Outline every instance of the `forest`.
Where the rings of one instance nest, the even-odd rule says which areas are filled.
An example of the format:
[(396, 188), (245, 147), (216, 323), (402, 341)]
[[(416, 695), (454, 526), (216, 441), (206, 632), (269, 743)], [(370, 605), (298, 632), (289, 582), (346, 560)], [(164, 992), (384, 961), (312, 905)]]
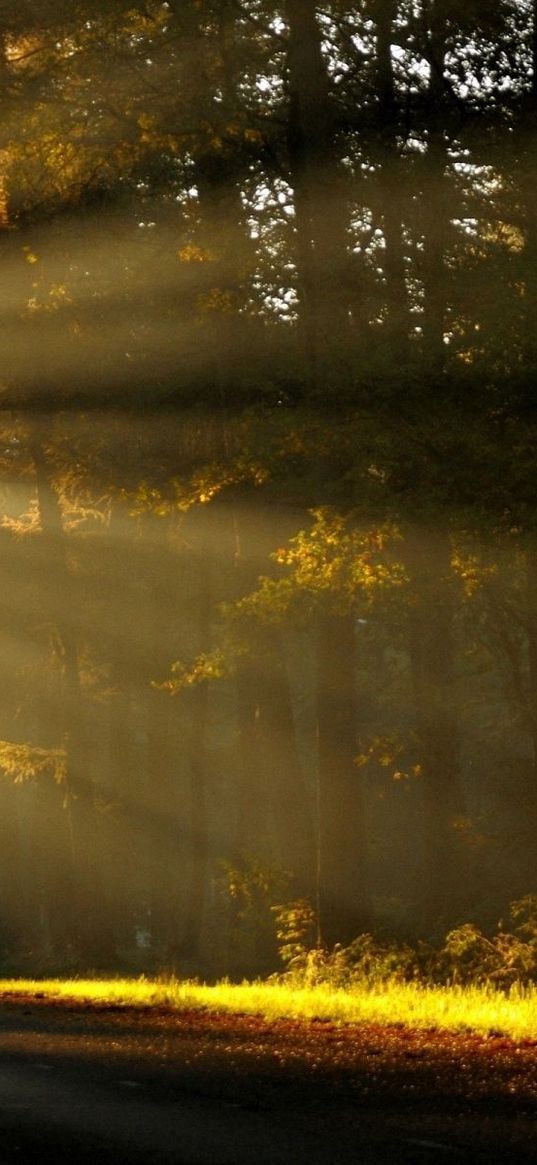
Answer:
[(121, 968), (240, 978), (278, 969), (275, 922), (296, 913), (311, 926), (311, 942), (329, 950), (367, 933), (416, 943), (468, 922), (491, 928), (514, 900), (537, 892), (537, 0), (131, 0), (5, 0), (0, 9), (0, 595), (0, 965), (4, 972)]

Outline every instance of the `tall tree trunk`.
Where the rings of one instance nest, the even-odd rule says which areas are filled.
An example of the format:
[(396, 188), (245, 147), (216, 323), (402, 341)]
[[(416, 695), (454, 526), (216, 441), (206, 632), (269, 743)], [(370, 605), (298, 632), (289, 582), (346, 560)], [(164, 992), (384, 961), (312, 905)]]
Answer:
[[(423, 904), (424, 920), (430, 928), (454, 917), (464, 895), (465, 865), (463, 844), (456, 828), (465, 818), (459, 766), (459, 728), (455, 695), (453, 618), (454, 613), (450, 579), (451, 546), (447, 529), (440, 528), (433, 530), (423, 527), (407, 538), (406, 554), (414, 590), (414, 605), (410, 614), (410, 653), (413, 676), (416, 728), (421, 750), (421, 781), (424, 816), (423, 848), (424, 860), (422, 885), (419, 892)], [(426, 10), (425, 52), (431, 69), (426, 114), (427, 154), (424, 160), (423, 212), (424, 254), (423, 354), (425, 372), (435, 386), (440, 410), (445, 402), (444, 380), (446, 353), (444, 338), (447, 309), (446, 239), (449, 220), (446, 204), (449, 193), (446, 174), (447, 157), (443, 126), (445, 105), (444, 71), (447, 37), (444, 0), (432, 0)]]
[[(37, 811), (40, 833), (34, 858), (34, 875), (39, 881), (41, 887), (46, 934), (45, 941), (49, 948), (49, 954), (58, 968), (68, 966), (71, 961), (76, 963), (77, 954), (76, 933), (76, 902), (75, 897), (71, 814), (65, 803), (65, 790), (57, 785), (52, 777), (42, 777), (37, 792)], [(41, 739), (47, 740), (44, 732)]]
[(352, 615), (320, 616), (318, 635), (318, 690), (319, 876), (320, 929), (323, 942), (329, 946), (337, 942), (347, 944), (367, 928), (370, 921), (363, 789), (360, 771), (355, 762), (357, 747), (356, 673), (354, 620)]
[(531, 40), (530, 44), (531, 66), (531, 97), (534, 108), (537, 108), (537, 0), (532, 0), (531, 9)]
[(301, 301), (299, 316), (309, 389), (316, 395), (336, 392), (349, 395), (351, 373), (350, 356), (350, 331), (349, 206), (336, 148), (336, 128), (330, 101), (328, 72), (322, 51), (322, 38), (314, 4), (307, 0), (286, 0), (285, 11), (288, 28), (287, 80), (288, 86), (288, 152), (291, 184), (294, 190), (299, 292)]
[(423, 875), (420, 895), (426, 924), (432, 926), (449, 923), (466, 892), (464, 851), (459, 831), (464, 819), (464, 801), (461, 789), (454, 665), (453, 614), (449, 539), (444, 532), (420, 530), (407, 538), (405, 554), (412, 585), (412, 604), (410, 608), (410, 650), (423, 808)]
[(231, 406), (236, 398), (243, 399), (241, 385), (247, 369), (251, 366), (253, 345), (248, 344), (248, 313), (241, 311), (249, 281), (252, 247), (241, 196), (241, 183), (249, 172), (247, 151), (233, 129), (241, 120), (240, 72), (235, 53), (239, 16), (236, 4), (223, 0), (216, 13), (207, 13), (196, 0), (174, 0), (170, 5), (177, 30), (188, 37), (191, 56), (196, 65), (189, 78), (189, 97), (198, 130), (192, 152), (193, 170), (200, 214), (194, 245), (200, 248), (199, 261), (190, 265), (191, 291), (190, 310), (193, 322), (193, 335), (199, 337), (191, 351), (189, 377), (198, 360), (206, 390), (213, 394), (219, 404)]
[[(315, 848), (311, 798), (303, 770), (298, 746), (290, 680), (285, 660), (282, 640), (277, 632), (263, 625), (250, 629), (249, 656), (238, 663), (237, 682), (239, 806), (236, 845), (236, 853), (256, 855), (269, 862), (276, 857), (279, 867), (293, 873), (293, 893), (312, 897), (315, 892)], [(278, 516), (276, 533), (271, 512), (258, 507), (238, 517), (234, 514), (235, 566), (235, 598), (248, 593), (257, 586), (259, 577), (266, 569), (276, 538), (285, 539), (284, 520)], [(296, 517), (289, 519), (289, 534), (296, 531)]]
[(145, 757), (139, 736), (139, 710), (135, 703), (142, 684), (143, 664), (140, 643), (141, 628), (147, 626), (147, 614), (139, 596), (146, 593), (139, 585), (143, 572), (142, 540), (136, 523), (129, 515), (127, 505), (114, 498), (105, 541), (101, 541), (101, 558), (106, 604), (104, 614), (106, 631), (105, 654), (109, 669), (110, 694), (102, 712), (107, 711), (106, 772), (103, 781), (105, 797), (111, 801), (111, 811), (104, 816), (103, 830), (106, 841), (106, 867), (110, 885), (113, 925), (119, 951), (130, 954), (135, 944), (137, 923), (141, 925), (139, 901), (143, 878), (142, 870), (149, 819), (144, 819), (140, 793)]
[[(140, 805), (150, 901), (151, 939), (154, 957), (163, 966), (171, 970), (176, 966), (180, 951), (181, 939), (187, 908), (184, 898), (184, 889), (188, 874), (188, 857), (189, 841), (187, 815), (183, 801), (182, 766), (176, 727), (179, 710), (175, 702), (161, 692), (150, 690), (148, 685), (147, 700), (148, 738), (147, 751), (146, 794)], [(164, 666), (162, 662), (158, 673), (164, 676), (169, 665), (169, 655)]]
[(289, 680), (282, 654), (282, 648), (277, 636), (268, 636), (265, 643), (264, 664), (260, 697), (260, 727), (261, 765), (270, 808), (280, 868), (290, 871), (293, 876), (292, 892), (314, 903), (316, 894), (316, 866), (314, 826), (311, 799), (309, 795), (298, 749)]
[(447, 47), (447, 25), (445, 15), (445, 0), (431, 0), (426, 12), (425, 54), (429, 65), (430, 76), (426, 115), (427, 152), (424, 158), (424, 181), (422, 215), (424, 238), (424, 258), (423, 277), (424, 289), (423, 344), (426, 373), (437, 381), (439, 393), (445, 366), (444, 334), (446, 323), (446, 280), (447, 270), (445, 261), (446, 241), (449, 225), (449, 214), (447, 207), (449, 192), (446, 181), (447, 151), (444, 126), (445, 118), (445, 101), (444, 66)]
[[(534, 392), (533, 382), (537, 365), (537, 209), (535, 203), (535, 184), (537, 173), (534, 144), (535, 122), (537, 111), (537, 0), (533, 0), (530, 9), (530, 44), (531, 81), (526, 110), (522, 115), (519, 130), (519, 156), (517, 163), (522, 187), (525, 239), (523, 354), (526, 377), (532, 379), (525, 387), (526, 400), (522, 401), (523, 417)], [(534, 831), (537, 824), (537, 530), (531, 530), (526, 549), (526, 630), (527, 634), (529, 679), (528, 722), (533, 754), (533, 780), (527, 801), (528, 827)], [(527, 875), (529, 884), (534, 886), (537, 875), (537, 862), (533, 846)], [(528, 432), (529, 443), (534, 437)]]
[[(188, 798), (188, 836), (187, 843), (188, 863), (185, 923), (181, 943), (181, 949), (194, 964), (200, 956), (204, 934), (205, 909), (209, 867), (208, 763), (207, 736), (209, 717), (209, 680), (204, 680), (186, 694), (185, 709), (189, 725), (187, 738)], [(211, 647), (211, 610), (214, 564), (212, 537), (215, 516), (209, 507), (202, 507), (197, 516), (197, 547), (194, 585), (197, 593), (192, 614), (198, 653), (202, 653)]]
[(237, 818), (234, 849), (234, 858), (239, 859), (248, 855), (256, 855), (268, 860), (270, 851), (267, 825), (268, 817), (268, 794), (261, 770), (259, 736), (260, 704), (259, 678), (257, 672), (258, 662), (248, 659), (238, 665), (236, 682), (237, 696), (237, 739), (236, 743), (237, 801)]
[(237, 850), (239, 854), (257, 854), (269, 860), (275, 855), (280, 868), (292, 874), (291, 893), (306, 897), (313, 902), (316, 895), (315, 868), (315, 839), (312, 806), (298, 750), (289, 681), (278, 641), (274, 636), (260, 632), (254, 661), (242, 665), (238, 676), (239, 750), (240, 781)]
[(208, 763), (206, 742), (209, 707), (209, 688), (206, 680), (189, 694), (188, 711), (190, 724), (187, 747), (188, 781), (189, 802), (188, 807), (188, 836), (186, 840), (188, 859), (186, 888), (187, 892), (184, 929), (180, 942), (180, 950), (194, 967), (199, 959), (203, 941), (209, 862), (208, 805)]
[(143, 619), (151, 649), (149, 667), (144, 648), (140, 662), (139, 675), (147, 729), (147, 748), (143, 774), (136, 793), (137, 812), (140, 818), (140, 837), (149, 898), (151, 939), (155, 961), (171, 970), (177, 966), (188, 907), (186, 892), (189, 876), (188, 766), (185, 739), (190, 727), (181, 696), (175, 699), (153, 687), (151, 681), (161, 681), (166, 675), (177, 648), (177, 619), (180, 602), (185, 603), (185, 586), (180, 559), (171, 543), (173, 518), (168, 527), (162, 520), (156, 530), (154, 516), (148, 514), (143, 539), (144, 551), (140, 565), (146, 596)]
[(19, 817), (18, 796), (20, 790), (8, 782), (7, 778), (3, 777), (0, 795), (0, 954), (4, 962), (14, 960), (28, 950), (35, 938), (26, 905), (26, 899), (24, 891), (25, 873), (23, 866), (23, 841)]
[[(353, 380), (350, 325), (350, 301), (356, 294), (350, 283), (348, 198), (338, 156), (336, 126), (331, 102), (328, 72), (322, 49), (322, 36), (315, 5), (308, 0), (286, 0), (285, 13), (288, 26), (288, 150), (291, 182), (295, 193), (298, 275), (301, 292), (300, 320), (307, 363), (310, 393), (337, 406), (351, 397)], [(356, 752), (356, 725), (354, 629), (349, 618), (321, 616), (318, 640), (318, 749), (319, 783), (318, 898), (323, 940), (329, 944), (350, 941), (366, 924), (365, 845), (361, 780), (354, 759)]]
[(108, 911), (98, 865), (98, 822), (95, 809), (93, 785), (87, 766), (89, 744), (87, 718), (80, 688), (76, 634), (77, 600), (69, 568), (61, 512), (46, 452), (47, 422), (32, 422), (30, 449), (35, 468), (38, 503), (43, 545), (43, 579), (49, 616), (56, 632), (56, 647), (61, 660), (62, 686), (59, 697), (61, 704), (61, 737), (67, 752), (66, 797), (72, 843), (71, 855), (65, 855), (72, 872), (72, 900), (70, 904), (73, 940), (86, 965), (95, 966), (110, 963), (114, 955), (114, 944), (108, 925)]
[(397, 372), (398, 380), (409, 357), (409, 301), (405, 275), (403, 232), (404, 165), (398, 140), (400, 113), (398, 108), (391, 48), (398, 5), (396, 0), (376, 0), (374, 10), (377, 38), (377, 84), (378, 92), (380, 160), (379, 184), (382, 224), (385, 246), (383, 264), (386, 280), (387, 314), (386, 333), (389, 357)]
[[(528, 788), (526, 802), (526, 826), (533, 836), (537, 827), (537, 546), (534, 540), (526, 551), (526, 600), (527, 610), (526, 619), (528, 650), (529, 694), (527, 713), (527, 720), (533, 755), (533, 775)], [(528, 887), (535, 885), (537, 877), (537, 858), (534, 845), (524, 847), (523, 853), (531, 855), (527, 861), (527, 873)]]
[(442, 399), (442, 380), (445, 367), (446, 353), (444, 338), (446, 326), (445, 261), (446, 239), (448, 228), (445, 209), (446, 197), (446, 185), (445, 172), (447, 163), (446, 148), (441, 132), (432, 128), (428, 151), (425, 162), (426, 174), (423, 221), (424, 239), (423, 279), (424, 289), (424, 307), (422, 320), (425, 373), (436, 384), (440, 403)]

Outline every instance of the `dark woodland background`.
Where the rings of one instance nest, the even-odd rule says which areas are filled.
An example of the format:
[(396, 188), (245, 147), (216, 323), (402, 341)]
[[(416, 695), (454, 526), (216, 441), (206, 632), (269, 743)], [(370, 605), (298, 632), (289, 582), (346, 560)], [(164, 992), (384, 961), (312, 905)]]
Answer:
[(325, 0), (173, 0), (6, 2), (0, 8), (0, 767), (0, 969), (11, 970), (126, 968), (237, 976), (264, 973), (277, 967), (271, 906), (306, 898), (317, 914), (320, 941), (330, 947), (366, 931), (417, 940), (469, 919), (489, 926), (512, 898), (537, 891), (537, 198), (537, 5), (534, 0)]

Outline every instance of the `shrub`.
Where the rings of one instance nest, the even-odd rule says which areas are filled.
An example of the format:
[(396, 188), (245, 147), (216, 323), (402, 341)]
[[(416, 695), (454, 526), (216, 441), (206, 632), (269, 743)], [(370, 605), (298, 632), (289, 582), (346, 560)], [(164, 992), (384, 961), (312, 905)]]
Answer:
[(276, 939), (280, 956), (285, 968), (283, 978), (300, 986), (328, 985), (335, 988), (350, 988), (354, 985), (400, 981), (416, 981), (445, 984), (476, 984), (491, 983), (508, 989), (514, 982), (525, 985), (537, 980), (537, 895), (527, 895), (509, 906), (510, 930), (500, 923), (493, 936), (487, 936), (474, 923), (468, 922), (450, 930), (441, 949), (420, 941), (415, 949), (404, 943), (377, 940), (371, 933), (362, 934), (346, 947), (336, 945), (330, 952), (315, 941), (316, 918), (310, 902), (299, 900), (272, 908), (276, 929)]
[(381, 943), (370, 934), (359, 935), (352, 943), (345, 947), (338, 944), (330, 951), (312, 941), (317, 930), (315, 912), (307, 900), (302, 899), (273, 908), (276, 925), (276, 935), (280, 957), (285, 967), (284, 977), (298, 985), (309, 986), (324, 984), (337, 988), (348, 987), (368, 980), (377, 982), (415, 977), (415, 953), (408, 946), (395, 943)]
[(233, 862), (222, 862), (220, 876), (215, 884), (220, 905), (218, 967), (226, 966), (227, 973), (232, 979), (253, 978), (267, 974), (275, 963), (277, 952), (272, 912), (273, 904), (288, 888), (290, 877), (286, 871), (265, 864), (253, 855), (242, 855)]
[(463, 983), (493, 981), (496, 985), (508, 986), (515, 982), (525, 984), (537, 979), (537, 895), (528, 895), (510, 904), (509, 917), (514, 925), (511, 930), (504, 930), (501, 921), (496, 932), (490, 939), (472, 923), (466, 923), (448, 933), (439, 960), (440, 967), (444, 966), (445, 976), (453, 982)]

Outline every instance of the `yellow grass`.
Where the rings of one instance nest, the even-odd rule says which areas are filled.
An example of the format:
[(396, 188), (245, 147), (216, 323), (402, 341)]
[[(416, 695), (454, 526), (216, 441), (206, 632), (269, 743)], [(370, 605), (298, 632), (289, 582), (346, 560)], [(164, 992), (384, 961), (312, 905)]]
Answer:
[(175, 980), (142, 979), (0, 980), (0, 996), (40, 993), (46, 997), (92, 1003), (113, 1003), (135, 1006), (164, 1005), (176, 1010), (195, 1008), (256, 1014), (271, 1019), (286, 1017), (308, 1021), (315, 1017), (339, 1023), (402, 1023), (410, 1027), (432, 1027), (483, 1032), (500, 1031), (516, 1039), (537, 1037), (537, 987), (513, 987), (507, 995), (489, 987), (430, 987), (411, 984), (392, 983), (356, 988), (351, 991), (338, 990), (327, 987), (298, 988), (283, 984), (258, 982), (235, 985), (224, 982), (211, 986)]

